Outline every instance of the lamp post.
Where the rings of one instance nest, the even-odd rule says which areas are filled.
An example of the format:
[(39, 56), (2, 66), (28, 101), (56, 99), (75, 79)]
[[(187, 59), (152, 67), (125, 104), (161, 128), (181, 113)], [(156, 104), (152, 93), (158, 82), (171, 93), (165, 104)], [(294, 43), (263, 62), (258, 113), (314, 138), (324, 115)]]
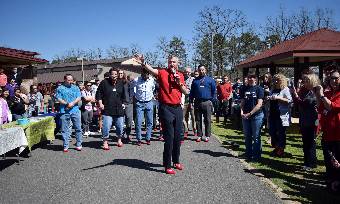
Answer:
[(77, 59), (77, 60), (81, 60), (82, 76), (82, 82), (84, 85), (84, 71), (83, 64), (84, 58), (82, 57), (78, 58)]
[(214, 42), (213, 41), (214, 37), (214, 33), (212, 31), (211, 36), (211, 77), (213, 77), (213, 62), (214, 64), (213, 60), (214, 56), (213, 53), (214, 46), (213, 48), (214, 44), (213, 46)]

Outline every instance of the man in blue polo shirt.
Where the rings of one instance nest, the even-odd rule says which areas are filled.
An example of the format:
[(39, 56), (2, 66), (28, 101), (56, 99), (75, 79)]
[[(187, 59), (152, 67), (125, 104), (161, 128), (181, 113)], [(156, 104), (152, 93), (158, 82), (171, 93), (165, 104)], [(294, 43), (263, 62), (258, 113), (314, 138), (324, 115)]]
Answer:
[(68, 152), (69, 144), (69, 140), (71, 133), (69, 126), (71, 120), (76, 133), (76, 150), (81, 151), (82, 147), (82, 139), (81, 118), (81, 114), (79, 109), (78, 104), (81, 100), (81, 94), (80, 90), (77, 86), (73, 85), (73, 76), (70, 74), (66, 74), (64, 77), (64, 84), (58, 87), (56, 92), (56, 98), (60, 104), (61, 121), (64, 152)]
[(206, 69), (204, 65), (199, 65), (198, 68), (199, 76), (193, 80), (189, 97), (189, 108), (193, 102), (194, 104), (194, 108), (196, 123), (197, 133), (198, 137), (196, 142), (200, 142), (202, 138), (203, 134), (202, 129), (202, 114), (204, 118), (205, 132), (205, 137), (204, 142), (208, 142), (211, 135), (211, 118), (213, 106), (212, 100), (216, 100), (216, 84), (213, 78), (206, 76)]

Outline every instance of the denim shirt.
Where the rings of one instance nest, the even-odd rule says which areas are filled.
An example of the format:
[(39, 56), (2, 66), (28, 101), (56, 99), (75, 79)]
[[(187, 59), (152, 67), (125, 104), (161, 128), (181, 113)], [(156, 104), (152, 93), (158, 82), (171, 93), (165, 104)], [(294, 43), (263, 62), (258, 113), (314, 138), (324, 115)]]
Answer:
[(151, 77), (149, 79), (145, 80), (141, 77), (139, 77), (133, 81), (134, 93), (136, 100), (144, 102), (151, 101), (154, 97), (155, 84), (155, 80)]
[[(82, 97), (81, 96), (81, 93), (79, 88), (77, 86), (73, 85), (72, 85), (69, 87), (67, 87), (63, 85), (62, 85), (58, 87), (56, 93), (56, 99), (61, 99), (67, 102), (68, 103), (70, 103), (78, 98)], [(63, 113), (75, 113), (80, 112), (78, 105), (79, 104), (75, 104), (71, 109), (66, 109), (66, 108), (65, 104), (60, 104), (60, 112)]]
[[(291, 117), (290, 116), (290, 109), (292, 100), (292, 96), (291, 95), (288, 87), (286, 87), (279, 92), (281, 93), (273, 93), (273, 91), (270, 92), (270, 96), (274, 95), (288, 99), (288, 103), (283, 103), (279, 102), (278, 104), (280, 113), (280, 116), (282, 123), (283, 126), (289, 126)], [(269, 110), (268, 115), (268, 119), (270, 114), (270, 112)]]

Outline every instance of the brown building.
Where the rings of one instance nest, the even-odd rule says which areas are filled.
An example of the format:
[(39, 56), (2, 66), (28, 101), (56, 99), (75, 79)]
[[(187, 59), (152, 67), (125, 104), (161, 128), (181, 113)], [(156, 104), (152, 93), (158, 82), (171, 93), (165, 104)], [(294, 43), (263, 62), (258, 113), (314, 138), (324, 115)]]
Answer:
[[(104, 73), (108, 72), (111, 67), (117, 68), (123, 70), (127, 75), (131, 75), (133, 78), (139, 76), (141, 72), (141, 67), (134, 63), (131, 56), (125, 58), (109, 59), (105, 59), (89, 61), (83, 61), (84, 81), (89, 81), (97, 78), (101, 80), (104, 79)], [(76, 62), (55, 64), (41, 65), (37, 66), (37, 79), (39, 83), (62, 82), (64, 75), (68, 73), (73, 75), (77, 81), (82, 81), (83, 76), (82, 69), (82, 64), (81, 60)]]

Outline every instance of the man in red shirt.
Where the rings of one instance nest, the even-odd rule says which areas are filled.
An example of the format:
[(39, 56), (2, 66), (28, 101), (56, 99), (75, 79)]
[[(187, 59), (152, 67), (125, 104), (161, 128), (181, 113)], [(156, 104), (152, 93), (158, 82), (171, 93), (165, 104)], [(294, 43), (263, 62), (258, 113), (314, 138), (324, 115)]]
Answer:
[(159, 102), (159, 114), (163, 132), (165, 143), (164, 142), (163, 163), (164, 167), (167, 174), (173, 174), (177, 173), (172, 169), (171, 160), (174, 164), (174, 168), (179, 170), (183, 170), (183, 165), (179, 162), (180, 150), (180, 145), (181, 137), (183, 129), (183, 111), (181, 107), (181, 101), (182, 93), (187, 95), (189, 92), (185, 85), (184, 80), (183, 74), (178, 71), (178, 65), (179, 59), (173, 55), (168, 58), (168, 69), (155, 69), (151, 67), (151, 66), (144, 62), (144, 58), (142, 55), (138, 55), (134, 58), (136, 62), (142, 65), (143, 68), (156, 77), (159, 83), (159, 94), (158, 98)]
[(226, 124), (227, 117), (229, 109), (229, 99), (231, 95), (232, 91), (232, 87), (230, 83), (227, 75), (224, 75), (223, 80), (223, 82), (217, 86), (217, 97), (219, 101), (220, 107), (219, 105), (219, 110), (217, 113), (216, 117), (216, 121), (219, 122), (219, 116), (222, 115), (224, 116), (224, 124)]

